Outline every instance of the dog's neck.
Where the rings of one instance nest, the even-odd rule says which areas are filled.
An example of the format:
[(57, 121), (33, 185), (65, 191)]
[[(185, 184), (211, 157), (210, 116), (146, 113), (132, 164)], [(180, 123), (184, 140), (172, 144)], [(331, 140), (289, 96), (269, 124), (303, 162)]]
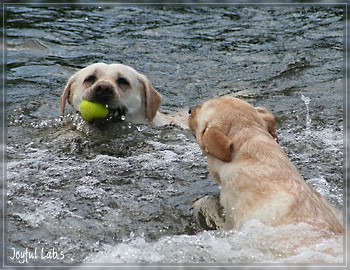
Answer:
[(126, 120), (127, 120), (135, 124), (148, 124), (153, 123), (153, 120), (150, 120), (146, 119), (144, 113), (143, 113), (140, 111), (130, 114), (127, 113), (126, 116)]

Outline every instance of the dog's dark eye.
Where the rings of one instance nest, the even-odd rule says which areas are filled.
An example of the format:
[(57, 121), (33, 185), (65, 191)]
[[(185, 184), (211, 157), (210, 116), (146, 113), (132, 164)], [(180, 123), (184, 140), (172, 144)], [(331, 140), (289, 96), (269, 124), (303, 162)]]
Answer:
[(118, 78), (117, 81), (118, 85), (125, 86), (125, 85), (129, 85), (129, 83), (126, 79), (121, 77), (122, 78)]
[(93, 84), (96, 80), (97, 79), (95, 75), (91, 75), (85, 79), (84, 82), (88, 83)]

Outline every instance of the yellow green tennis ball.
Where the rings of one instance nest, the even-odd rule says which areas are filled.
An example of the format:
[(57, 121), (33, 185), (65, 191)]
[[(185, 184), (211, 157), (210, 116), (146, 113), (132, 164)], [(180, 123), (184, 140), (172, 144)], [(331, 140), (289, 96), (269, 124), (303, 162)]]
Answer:
[(109, 109), (104, 104), (92, 102), (87, 100), (82, 100), (81, 104), (80, 105), (80, 113), (84, 119), (90, 122), (96, 119), (106, 119), (109, 113)]

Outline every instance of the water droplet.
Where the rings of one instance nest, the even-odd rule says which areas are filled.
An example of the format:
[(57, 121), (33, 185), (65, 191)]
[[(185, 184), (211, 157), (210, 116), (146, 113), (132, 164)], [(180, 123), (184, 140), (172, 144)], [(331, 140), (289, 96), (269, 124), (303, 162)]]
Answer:
[(311, 121), (309, 109), (309, 104), (311, 100), (311, 98), (304, 96), (306, 95), (301, 94), (301, 98), (304, 103), (305, 103), (306, 109), (306, 132), (308, 136), (310, 131), (311, 125)]

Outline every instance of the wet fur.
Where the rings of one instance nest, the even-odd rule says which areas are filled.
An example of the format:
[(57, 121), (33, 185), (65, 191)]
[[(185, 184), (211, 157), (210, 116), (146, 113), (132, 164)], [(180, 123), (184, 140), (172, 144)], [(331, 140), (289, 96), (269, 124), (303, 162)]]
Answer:
[[(224, 219), (214, 220), (218, 227), (226, 230), (240, 228), (248, 219), (255, 219), (272, 226), (305, 222), (321, 229), (325, 229), (338, 234), (343, 232), (343, 228), (339, 219), (339, 215), (320, 194), (315, 191), (307, 184), (279, 146), (275, 128), (275, 121), (273, 115), (263, 108), (256, 108), (241, 100), (231, 97), (221, 97), (209, 100), (192, 110), (189, 120), (189, 126), (196, 137), (202, 150), (207, 156), (209, 171), (217, 182), (221, 185), (220, 202), (224, 210)], [(197, 209), (205, 209), (205, 202), (213, 199), (204, 198), (199, 200), (194, 204)], [(214, 216), (217, 216), (218, 209), (213, 209)]]
[(148, 78), (134, 69), (126, 65), (120, 64), (115, 64), (95, 63), (84, 68), (75, 73), (68, 81), (64, 89), (60, 99), (61, 107), (61, 114), (64, 115), (67, 101), (73, 107), (76, 112), (79, 112), (80, 104), (83, 99), (102, 103), (106, 105), (112, 110), (125, 112), (125, 119), (134, 123), (151, 124), (158, 126), (168, 124), (173, 122), (185, 128), (188, 126), (184, 116), (179, 115), (173, 116), (161, 114), (158, 110), (162, 101), (162, 97), (155, 89)]

